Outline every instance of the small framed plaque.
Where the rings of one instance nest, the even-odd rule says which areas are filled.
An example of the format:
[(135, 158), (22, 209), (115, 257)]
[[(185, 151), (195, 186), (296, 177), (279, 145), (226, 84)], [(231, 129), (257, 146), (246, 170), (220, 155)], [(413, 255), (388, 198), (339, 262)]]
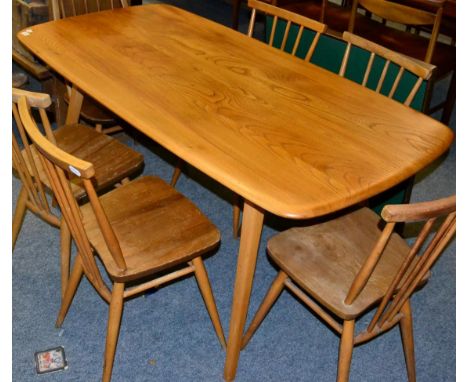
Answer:
[(68, 367), (65, 355), (64, 347), (60, 346), (55, 348), (54, 348), (43, 351), (39, 351), (35, 353), (35, 358), (36, 370), (37, 374), (42, 374), (56, 371), (65, 369)]

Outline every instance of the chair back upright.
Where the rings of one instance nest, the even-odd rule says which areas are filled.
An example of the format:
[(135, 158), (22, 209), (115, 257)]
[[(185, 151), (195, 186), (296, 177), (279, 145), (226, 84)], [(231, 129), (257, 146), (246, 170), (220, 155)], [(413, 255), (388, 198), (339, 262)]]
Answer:
[(432, 30), (425, 56), (424, 61), (430, 63), (433, 55), (439, 33), (440, 26), (443, 14), (443, 7), (446, 0), (418, 0), (421, 5), (420, 9), (387, 0), (353, 0), (351, 16), (349, 22), (348, 31), (353, 33), (355, 28), (355, 24), (358, 5), (373, 14), (380, 17), (385, 20), (402, 24), (406, 26), (432, 26)]
[(253, 35), (257, 11), (263, 12), (269, 16), (273, 16), (273, 22), (271, 30), (267, 39), (268, 45), (273, 46), (277, 31), (278, 23), (281, 20), (287, 22), (281, 42), (280, 49), (285, 52), (287, 42), (289, 37), (292, 25), (296, 25), (299, 29), (294, 41), (294, 43), (291, 54), (295, 56), (305, 28), (316, 32), (305, 57), (303, 60), (310, 61), (321, 35), (327, 30), (327, 26), (324, 24), (317, 21), (269, 4), (256, 0), (248, 0), (248, 5), (252, 10), (251, 16), (248, 29), (248, 36), (252, 37)]
[(93, 251), (85, 230), (79, 205), (74, 197), (70, 184), (70, 179), (77, 176), (83, 184), (90, 202), (101, 232), (114, 261), (118, 268), (123, 272), (127, 267), (117, 238), (112, 228), (96, 193), (93, 182), (95, 172), (92, 164), (75, 157), (60, 149), (42, 135), (31, 115), (26, 97), (20, 97), (18, 104), (20, 118), (27, 133), (39, 155), (38, 155), (48, 177), (53, 191), (61, 210), (64, 219), (76, 244), (84, 270), (90, 281), (105, 300), (110, 301), (110, 293), (103, 280), (94, 258)]
[(381, 93), (383, 89), (383, 85), (386, 79), (389, 71), (390, 64), (398, 66), (398, 71), (395, 77), (388, 77), (392, 81), (391, 88), (387, 96), (393, 98), (399, 86), (405, 72), (413, 73), (417, 78), (412, 87), (409, 87), (408, 93), (403, 95), (405, 105), (410, 106), (423, 82), (430, 79), (436, 67), (426, 63), (395, 52), (387, 48), (356, 35), (349, 32), (344, 32), (342, 38), (347, 44), (339, 73), (340, 76), (345, 77), (352, 47), (355, 46), (364, 50), (370, 53), (363, 79), (360, 85), (367, 86), (370, 74), (375, 67), (375, 60), (376, 56), (382, 57), (385, 61), (376, 86), (375, 91)]
[(123, 8), (128, 6), (128, 0), (50, 0), (52, 3), (52, 7), (53, 19), (56, 20), (63, 18), (85, 14), (95, 12), (112, 9), (119, 8)]
[(429, 202), (416, 203), (408, 205), (386, 205), (381, 214), (386, 223), (381, 235), (371, 253), (363, 264), (354, 279), (345, 300), (345, 304), (352, 304), (363, 290), (377, 265), (382, 254), (393, 233), (396, 223), (407, 223), (424, 222), (414, 242), (409, 248), (407, 255), (396, 273), (366, 330), (357, 336), (355, 343), (363, 342), (390, 328), (399, 321), (401, 309), (421, 283), (454, 235), (456, 228), (456, 195)]
[(47, 115), (46, 110), (51, 104), (51, 98), (46, 94), (28, 92), (20, 89), (12, 88), (12, 111), (15, 123), (13, 124), (12, 139), (12, 164), (22, 183), (23, 188), (27, 194), (26, 204), (32, 211), (40, 216), (48, 222), (56, 226), (61, 225), (58, 217), (53, 214), (46, 196), (44, 184), (42, 183), (40, 174), (43, 174), (43, 169), (37, 161), (37, 153), (33, 149), (26, 133), (19, 114), (18, 107), (18, 102), (21, 97), (25, 97), (29, 105), (39, 111), (40, 119), (46, 135), (50, 141), (56, 142)]

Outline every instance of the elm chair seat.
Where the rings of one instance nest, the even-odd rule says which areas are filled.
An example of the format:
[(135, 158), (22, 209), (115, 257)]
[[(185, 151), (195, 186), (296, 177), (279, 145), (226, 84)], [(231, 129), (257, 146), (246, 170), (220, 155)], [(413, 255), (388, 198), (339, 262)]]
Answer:
[(107, 246), (92, 208), (91, 204), (81, 206), (84, 227), (91, 243), (102, 258), (107, 270), (115, 280), (127, 281), (160, 271), (179, 263), (190, 260), (197, 254), (205, 253), (216, 246), (221, 238), (217, 229), (200, 211), (197, 207), (186, 198), (159, 178), (153, 177), (142, 177), (104, 195), (99, 198), (102, 205), (121, 247), (125, 249), (123, 253), (127, 267), (123, 272), (117, 267)]
[[(382, 233), (379, 227), (380, 218), (376, 213), (367, 208), (362, 208), (333, 220), (303, 228), (295, 228), (281, 233), (271, 239), (268, 243), (268, 252), (272, 259), (299, 285), (317, 300), (342, 319), (352, 319), (380, 301), (388, 288), (410, 248), (406, 242), (396, 233), (392, 234), (379, 262), (362, 292), (351, 305), (344, 302), (355, 276), (366, 259)], [(421, 281), (426, 281), (427, 277)]]

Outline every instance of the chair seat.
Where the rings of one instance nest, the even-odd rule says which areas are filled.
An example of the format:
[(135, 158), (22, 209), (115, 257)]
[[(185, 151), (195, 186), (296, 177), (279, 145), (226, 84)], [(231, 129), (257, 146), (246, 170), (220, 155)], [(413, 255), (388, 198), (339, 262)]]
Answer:
[(370, 307), (381, 300), (409, 250), (407, 243), (398, 234), (393, 234), (366, 286), (351, 306), (344, 303), (345, 298), (358, 271), (371, 252), (381, 233), (378, 226), (380, 219), (378, 215), (368, 208), (362, 208), (338, 218), (304, 228), (294, 228), (283, 232), (270, 239), (267, 246), (268, 253), (278, 266), (287, 273), (289, 277), (306, 291), (316, 300), (329, 309), (342, 319), (353, 319)]
[(90, 204), (83, 205), (81, 208), (85, 230), (90, 241), (101, 257), (107, 270), (113, 279), (120, 282), (128, 281), (151, 274), (190, 260), (215, 247), (220, 239), (219, 231), (202, 213), (196, 206), (181, 194), (157, 177), (141, 177), (114, 190), (100, 197), (100, 201), (118, 240), (128, 268), (124, 272), (116, 266), (102, 235)]
[[(80, 114), (82, 118), (94, 124), (100, 124), (108, 126), (117, 124), (117, 117), (110, 112), (97, 102), (90, 98), (86, 96), (84, 96)], [(67, 93), (64, 94), (64, 99), (67, 104), (69, 103), (69, 98)]]
[[(72, 125), (66, 125), (54, 131), (57, 146), (69, 153), (83, 160), (93, 163), (95, 169), (96, 189), (101, 190), (110, 187), (119, 182), (126, 177), (131, 175), (142, 167), (144, 159), (142, 155), (113, 138), (98, 132), (91, 128), (80, 124), (74, 124)], [(85, 190), (78, 182), (78, 178), (71, 179), (74, 196), (78, 199), (85, 195)], [(44, 184), (50, 189), (50, 182), (43, 169), (42, 166), (38, 166), (39, 176)], [(32, 151), (35, 157), (34, 160), (38, 163), (38, 157), (33, 146)], [(25, 150), (23, 150), (23, 155), (26, 155)]]

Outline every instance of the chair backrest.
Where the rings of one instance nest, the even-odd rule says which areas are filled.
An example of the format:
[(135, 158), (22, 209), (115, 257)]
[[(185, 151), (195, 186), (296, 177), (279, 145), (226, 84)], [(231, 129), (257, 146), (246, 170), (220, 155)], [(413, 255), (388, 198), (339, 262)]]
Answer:
[(266, 15), (273, 16), (273, 22), (271, 30), (268, 37), (268, 45), (273, 46), (276, 35), (278, 25), (278, 21), (283, 20), (286, 24), (281, 42), (280, 49), (285, 52), (286, 46), (292, 25), (296, 25), (299, 29), (295, 38), (291, 54), (295, 56), (305, 28), (316, 32), (304, 59), (310, 61), (322, 33), (326, 32), (327, 26), (319, 22), (277, 7), (258, 0), (249, 0), (248, 5), (252, 10), (247, 36), (252, 37), (254, 29), (257, 11), (264, 12)]
[(95, 261), (92, 248), (85, 230), (80, 209), (71, 189), (70, 178), (77, 177), (82, 182), (90, 202), (101, 232), (114, 261), (116, 266), (122, 270), (126, 270), (126, 264), (118, 241), (100, 202), (93, 185), (93, 180), (95, 173), (93, 165), (69, 154), (59, 148), (42, 135), (31, 115), (26, 96), (20, 96), (18, 102), (19, 114), (23, 125), (38, 154), (40, 160), (46, 172), (65, 221), (75, 242), (83, 264), (84, 271), (91, 282), (105, 299), (109, 300), (110, 296), (109, 291), (105, 285)]
[(48, 0), (52, 2), (52, 7), (53, 19), (56, 20), (63, 18), (105, 10), (117, 8), (121, 8), (129, 6), (127, 0)]
[(381, 235), (369, 256), (361, 267), (352, 284), (345, 300), (345, 304), (352, 304), (364, 288), (378, 263), (385, 248), (390, 239), (396, 224), (401, 223), (425, 222), (421, 227), (419, 233), (387, 290), (378, 308), (365, 333), (371, 336), (376, 332), (392, 326), (399, 318), (400, 310), (432, 267), (454, 235), (456, 228), (456, 195), (449, 197), (429, 202), (416, 203), (408, 205), (388, 205), (384, 207), (381, 216), (386, 223)]
[(21, 97), (25, 97), (30, 105), (39, 111), (41, 122), (47, 137), (54, 142), (54, 136), (46, 112), (46, 108), (50, 106), (51, 102), (50, 96), (46, 94), (35, 93), (13, 88), (12, 91), (12, 111), (15, 123), (13, 124), (12, 139), (12, 160), (13, 168), (17, 173), (27, 194), (27, 206), (34, 212), (50, 223), (57, 226), (60, 224), (59, 219), (52, 212), (46, 196), (45, 188), (40, 175), (44, 173), (43, 169), (37, 161), (37, 154), (31, 146), (18, 112), (18, 102)]
[(387, 21), (391, 21), (409, 26), (432, 26), (432, 31), (424, 61), (430, 64), (433, 54), (439, 33), (440, 26), (443, 14), (443, 7), (446, 0), (414, 0), (421, 4), (421, 7), (415, 8), (410, 6), (404, 5), (388, 0), (353, 0), (352, 11), (348, 27), (348, 31), (352, 33), (354, 31), (358, 4), (373, 14), (378, 16)]
[(345, 77), (352, 47), (356, 46), (370, 53), (363, 79), (360, 85), (367, 86), (371, 71), (375, 68), (375, 60), (376, 56), (382, 57), (385, 61), (379, 76), (379, 79), (375, 91), (381, 93), (383, 89), (383, 85), (387, 77), (388, 71), (391, 63), (398, 67), (398, 73), (393, 79), (389, 77), (393, 82), (390, 90), (387, 96), (393, 98), (399, 86), (405, 72), (413, 73), (417, 78), (413, 86), (409, 88), (408, 95), (404, 94), (405, 99), (404, 104), (409, 106), (420, 88), (423, 82), (429, 79), (436, 67), (426, 63), (395, 52), (361, 37), (345, 31), (342, 38), (347, 44), (339, 73), (340, 76)]

